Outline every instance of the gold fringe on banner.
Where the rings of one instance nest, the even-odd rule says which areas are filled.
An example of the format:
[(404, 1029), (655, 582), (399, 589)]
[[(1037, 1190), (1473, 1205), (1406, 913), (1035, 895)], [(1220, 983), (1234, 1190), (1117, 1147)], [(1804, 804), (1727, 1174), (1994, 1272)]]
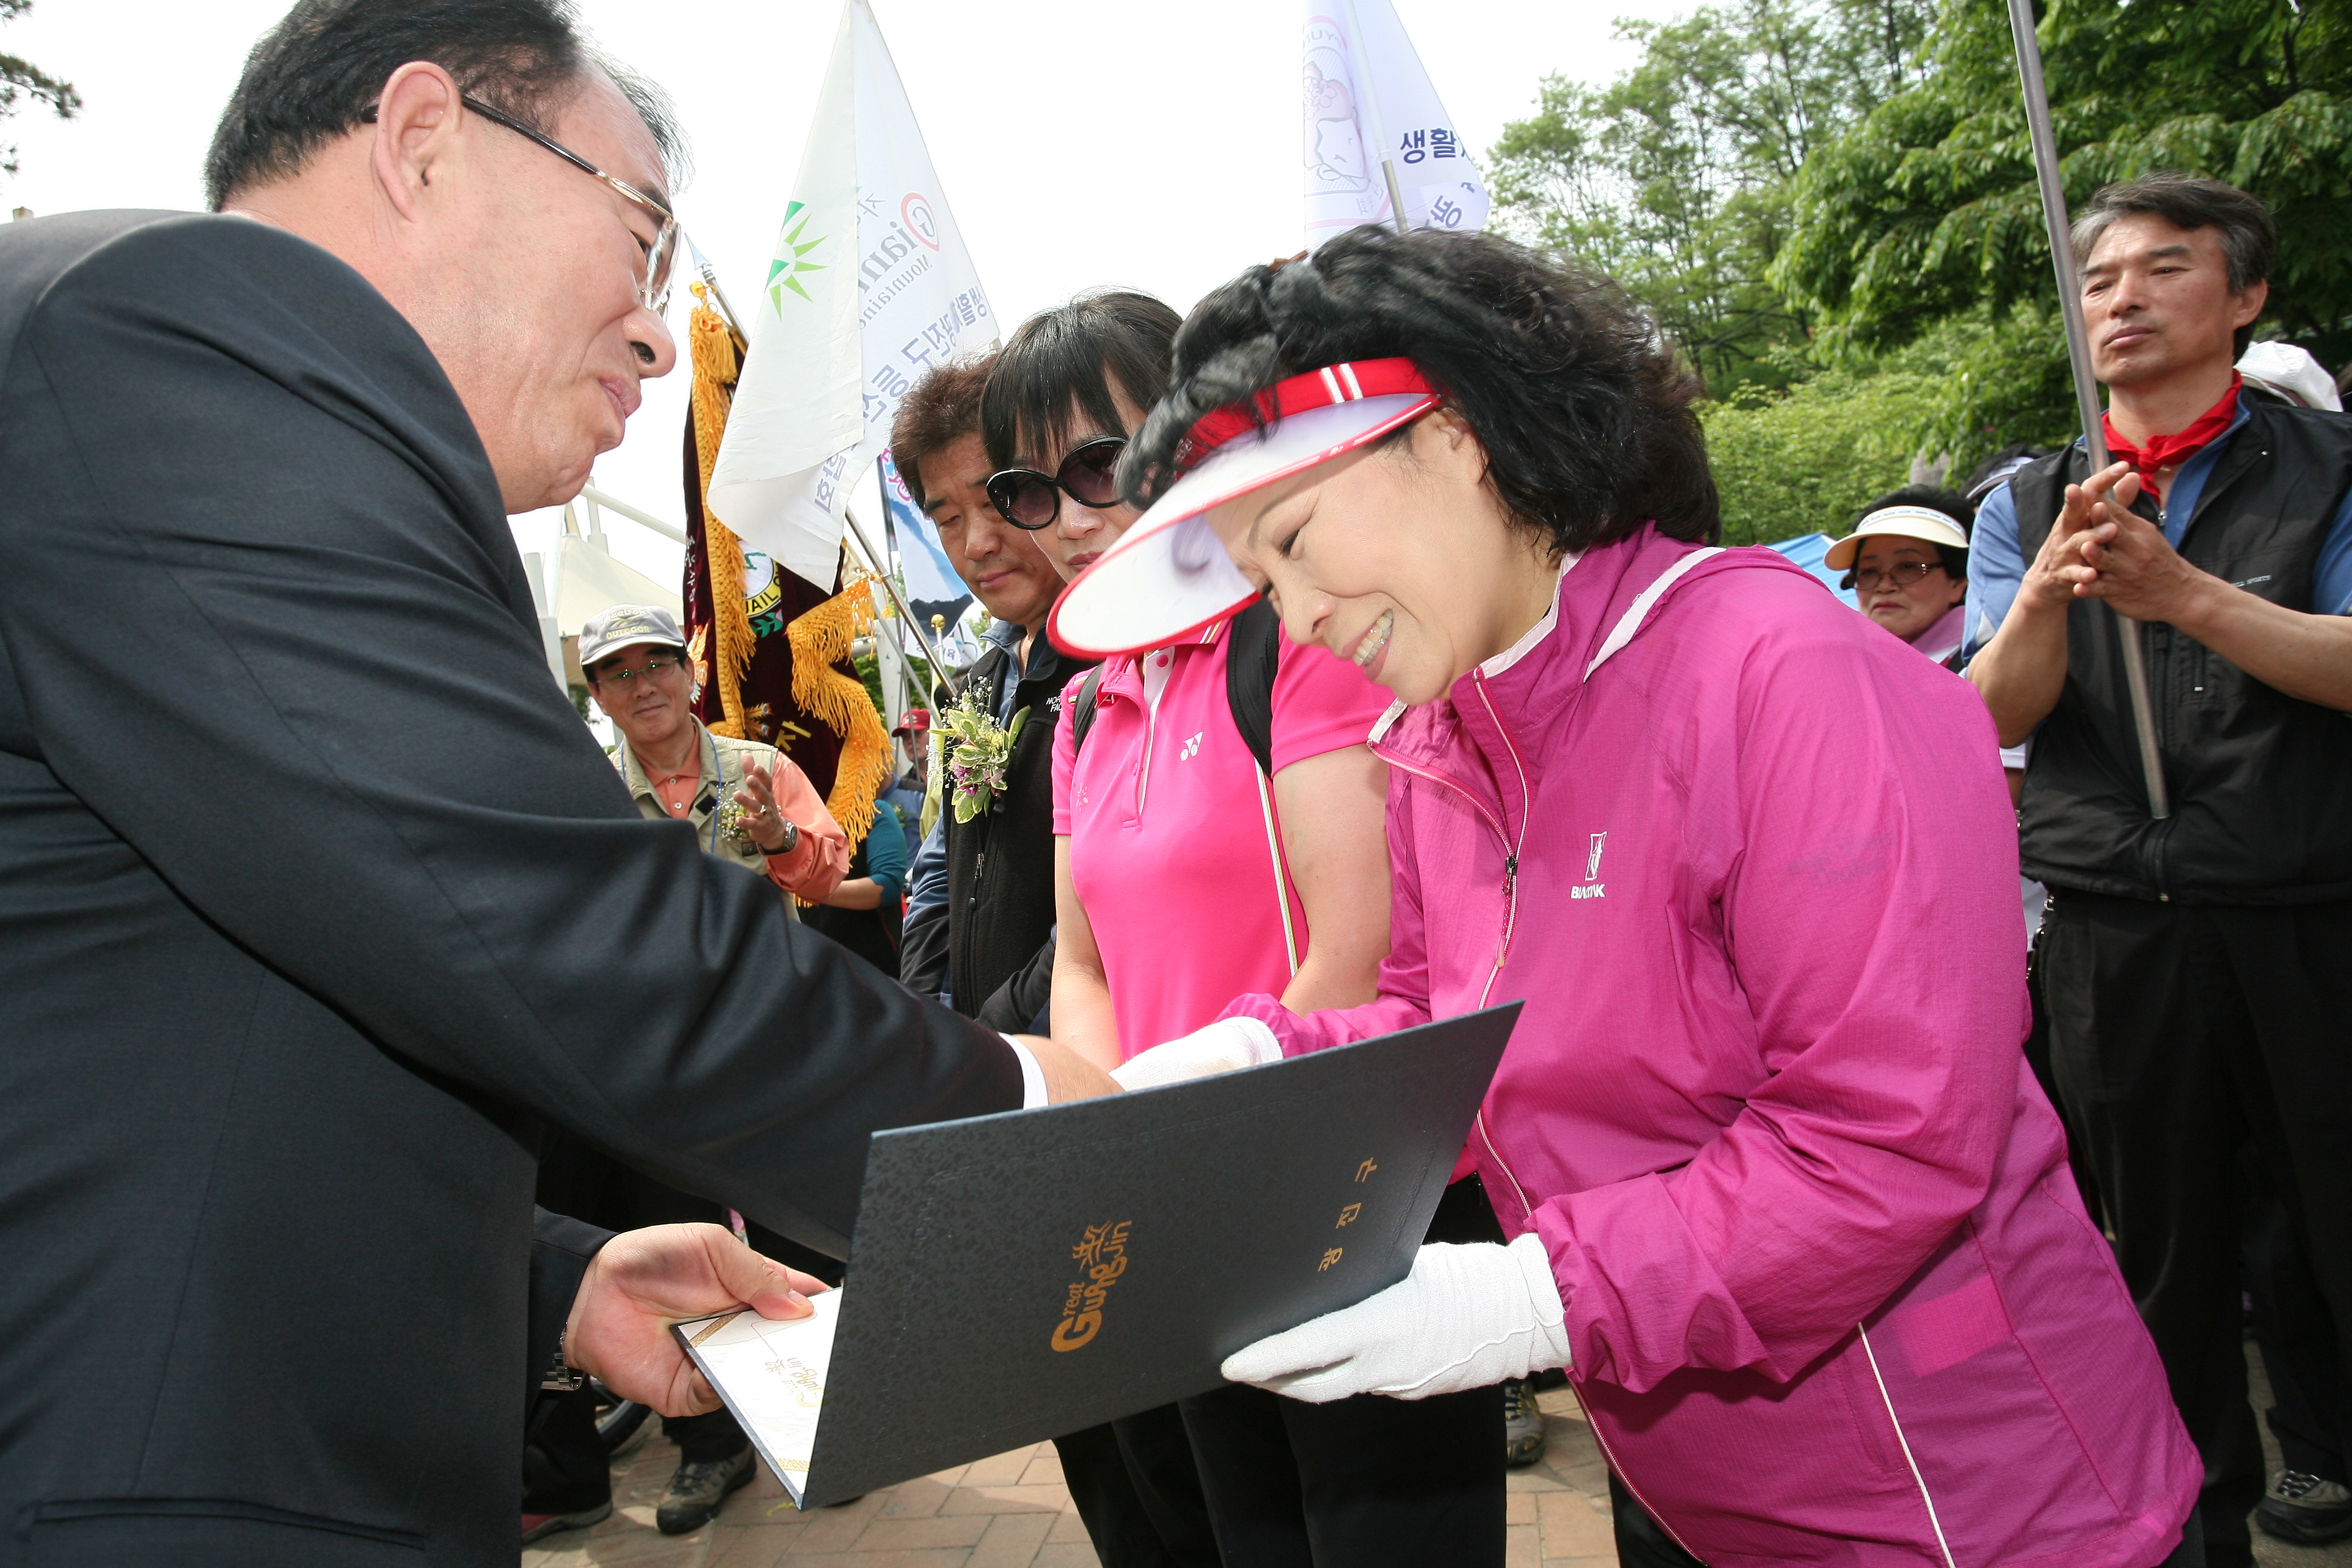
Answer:
[(751, 739), (741, 705), (740, 686), (753, 656), (755, 641), (744, 597), (745, 564), (740, 541), (710, 510), (707, 498), (732, 399), (729, 389), (740, 374), (735, 342), (720, 317), (704, 302), (704, 286), (698, 281), (690, 286), (697, 300), (688, 328), (692, 371), (691, 410), (701, 489), (704, 531), (715, 635), (709, 672), (725, 716), (711, 731), (738, 739)]
[(826, 807), (845, 833), (853, 854), (874, 824), (877, 792), (894, 772), (890, 739), (862, 680), (831, 668), (835, 662), (849, 658), (853, 640), (872, 631), (875, 616), (869, 574), (856, 571), (841, 593), (790, 622), (785, 630), (793, 650), (793, 698), (802, 710), (833, 729), (842, 740), (835, 778)]

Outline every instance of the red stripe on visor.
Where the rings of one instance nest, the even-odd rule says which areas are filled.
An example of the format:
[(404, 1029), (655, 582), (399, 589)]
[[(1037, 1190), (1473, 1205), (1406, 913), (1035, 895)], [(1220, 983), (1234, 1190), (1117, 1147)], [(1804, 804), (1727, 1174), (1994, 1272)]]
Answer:
[(1286, 379), (1245, 400), (1203, 416), (1188, 433), (1176, 456), (1179, 476), (1161, 497), (1059, 596), (1047, 624), (1053, 641), (1076, 655), (1099, 657), (1164, 646), (1205, 627), (1244, 605), (1257, 591), (1233, 563), (1203, 517), (1220, 505), (1360, 448), (1437, 406), (1443, 398), (1408, 359), (1392, 358), (1339, 363)]
[(1394, 357), (1370, 361), (1343, 363), (1287, 378), (1247, 400), (1213, 410), (1198, 420), (1179, 447), (1175, 463), (1180, 471), (1189, 470), (1235, 437), (1306, 410), (1373, 396), (1402, 393), (1433, 394), (1433, 390), (1410, 359)]

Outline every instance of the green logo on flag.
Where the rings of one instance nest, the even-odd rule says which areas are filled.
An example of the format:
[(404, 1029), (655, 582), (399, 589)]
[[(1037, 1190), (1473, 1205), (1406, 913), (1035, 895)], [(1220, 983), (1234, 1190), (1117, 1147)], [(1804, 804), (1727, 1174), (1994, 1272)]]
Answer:
[(768, 291), (772, 306), (781, 319), (782, 292), (786, 288), (805, 300), (812, 299), (798, 279), (798, 273), (824, 269), (824, 265), (803, 259), (830, 237), (821, 236), (803, 243), (802, 237), (814, 215), (805, 213), (804, 204), (793, 200), (788, 203), (783, 244), (793, 251), (790, 258), (779, 256), (772, 260), (768, 279)]

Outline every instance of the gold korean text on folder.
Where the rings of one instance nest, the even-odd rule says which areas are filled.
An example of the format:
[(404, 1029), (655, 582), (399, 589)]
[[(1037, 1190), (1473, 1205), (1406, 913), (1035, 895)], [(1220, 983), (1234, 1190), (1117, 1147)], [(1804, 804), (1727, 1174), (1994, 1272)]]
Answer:
[(1086, 1266), (1087, 1279), (1068, 1285), (1061, 1320), (1049, 1342), (1055, 1352), (1066, 1352), (1085, 1346), (1098, 1333), (1108, 1289), (1127, 1268), (1125, 1250), (1131, 1221), (1087, 1226), (1082, 1240), (1072, 1248), (1072, 1258)]

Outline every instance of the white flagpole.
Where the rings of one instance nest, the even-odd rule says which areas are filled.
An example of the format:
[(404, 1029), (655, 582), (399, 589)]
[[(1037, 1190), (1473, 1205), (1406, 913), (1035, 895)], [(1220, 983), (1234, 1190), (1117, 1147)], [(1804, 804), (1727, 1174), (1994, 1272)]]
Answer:
[[(2080, 279), (2074, 260), (2069, 219), (2059, 169), (2031, 0), (2007, 0), (2045, 223), (2056, 279), (2074, 388), (2092, 472), (2102, 471), (2109, 463), (2081, 297)], [(2161, 770), (2139, 625), (2109, 608), (2117, 628), (2132, 718), (2152, 817), (2160, 821), (2169, 816), (2168, 795)]]
[(898, 609), (899, 617), (912, 628), (937, 678), (947, 686), (951, 696), (961, 696), (960, 684), (939, 656), (927, 633), (915, 620), (887, 565), (887, 557), (876, 551), (852, 510), (845, 507), (844, 515), (848, 527), (866, 560), (882, 582), (889, 597)]
[(1409, 233), (1410, 226), (1393, 163), (1392, 152), (1380, 109), (1374, 71), (1367, 59), (1356, 0), (1345, 0), (1349, 31), (1349, 58), (1350, 82), (1371, 122), (1370, 132), (1380, 147), (1382, 171), (1397, 231), (1402, 235)]

